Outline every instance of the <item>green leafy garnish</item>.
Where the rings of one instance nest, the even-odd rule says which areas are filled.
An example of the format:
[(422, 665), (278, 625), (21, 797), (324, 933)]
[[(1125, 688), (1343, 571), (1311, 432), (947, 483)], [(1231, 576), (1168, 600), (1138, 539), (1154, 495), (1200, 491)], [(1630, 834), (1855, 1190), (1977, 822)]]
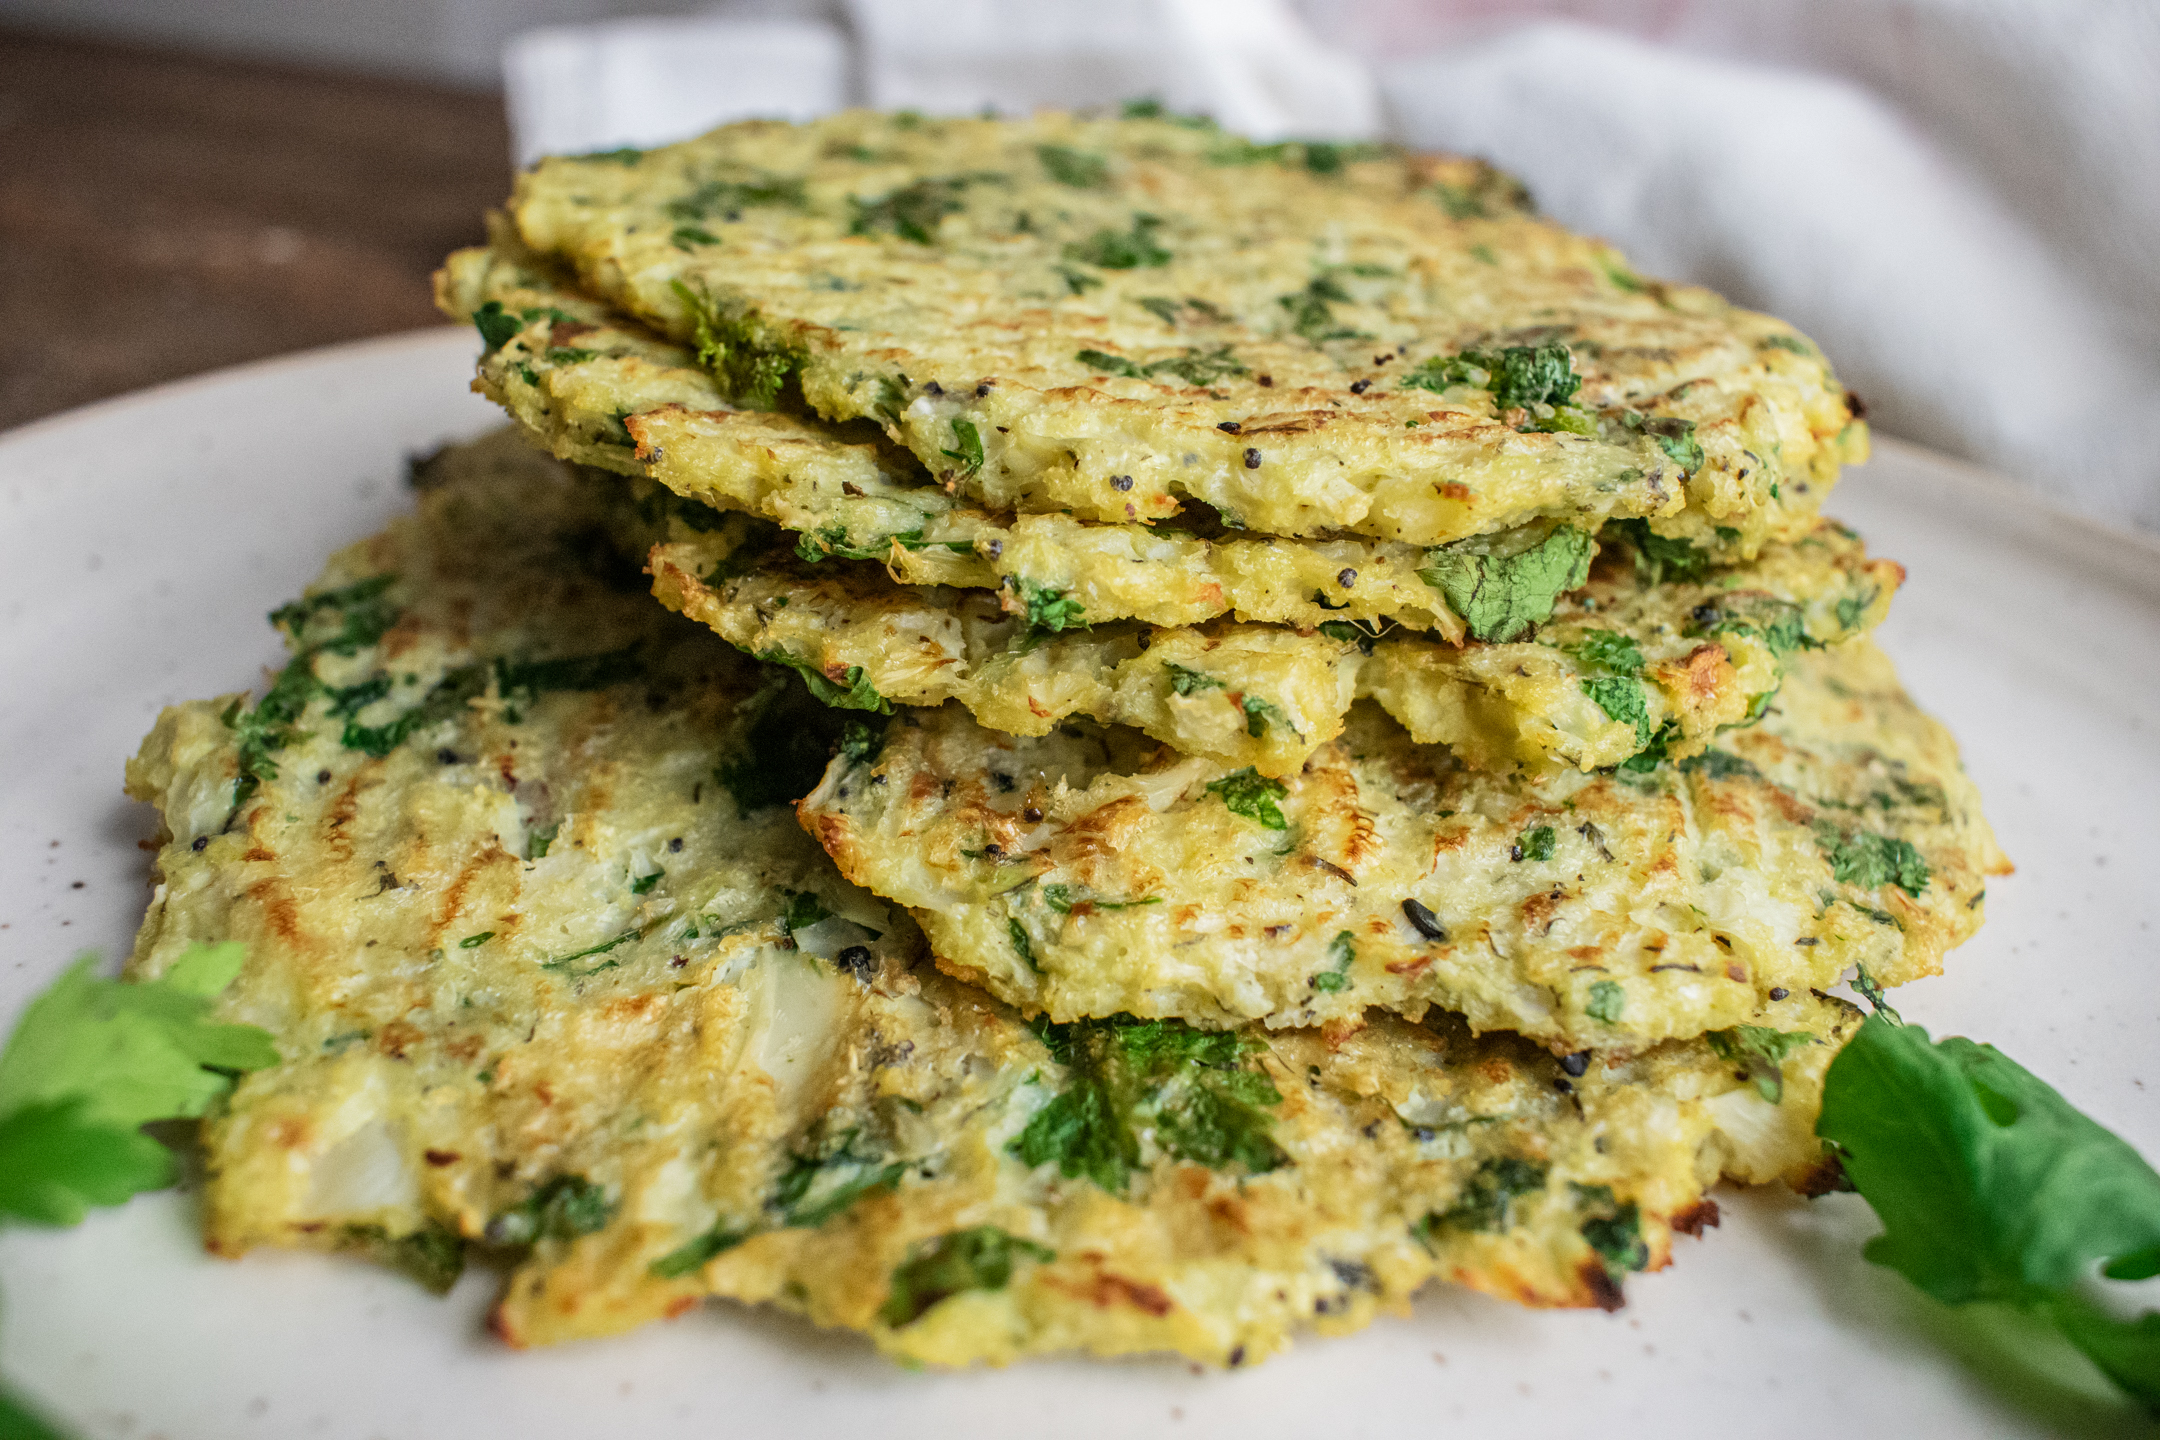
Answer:
[(1550, 617), (1558, 597), (1584, 583), (1596, 546), (1590, 534), (1563, 525), (1541, 535), (1531, 526), (1465, 540), (1427, 551), (1419, 576), (1443, 595), (1475, 639), (1495, 643), (1514, 641)]
[(235, 979), (244, 961), (244, 946), (229, 944), (192, 946), (155, 981), (130, 983), (95, 977), (89, 956), (77, 961), (23, 1010), (0, 1057), (0, 1217), (61, 1226), (77, 1224), (91, 1206), (112, 1205), (172, 1181), (171, 1154), (139, 1128), (150, 1121), (201, 1116), (231, 1087), (233, 1075), (278, 1063), (279, 1055), (267, 1031), (210, 1020), (213, 1000)]
[(1925, 1031), (1876, 1013), (1866, 1020), (1829, 1067), (1817, 1132), (1834, 1147), (1846, 1175), (1884, 1224), (1885, 1232), (1865, 1248), (1868, 1260), (1890, 1268), (1945, 1305), (1997, 1301), (2047, 1320), (2143, 1406), (2160, 1414), (2160, 1311), (2148, 1310), (2132, 1320), (2108, 1312), (2090, 1294), (2100, 1278), (2137, 1281), (2160, 1273), (2160, 1176), (2127, 1144), (2069, 1104), (2059, 1093), (1993, 1047), (1956, 1037), (1933, 1043)]
[(1588, 1015), (1604, 1023), (1614, 1024), (1619, 1021), (1625, 1007), (1625, 990), (1619, 982), (1608, 980), (1597, 980), (1590, 985), (1584, 1010)]
[(1071, 914), (1076, 907), (1084, 905), (1093, 910), (1114, 911), (1162, 903), (1163, 896), (1150, 896), (1124, 901), (1108, 901), (1084, 894), (1076, 894), (1073, 887), (1057, 883), (1042, 885), (1041, 890), (1045, 903), (1054, 911), (1061, 914)]
[(1353, 933), (1346, 930), (1338, 933), (1330, 943), (1327, 954), (1328, 967), (1314, 975), (1310, 982), (1313, 989), (1325, 993), (1338, 993), (1348, 988), (1351, 983), (1348, 971), (1355, 954)]
[(1579, 681), (1583, 690), (1611, 719), (1635, 727), (1638, 746), (1649, 746), (1655, 728), (1648, 712), (1648, 692), (1638, 675), (1645, 660), (1638, 644), (1629, 636), (1615, 631), (1591, 630), (1584, 633), (1569, 651), (1588, 671)]
[(1107, 187), (1109, 180), (1108, 164), (1103, 156), (1056, 145), (1045, 144), (1037, 147), (1037, 154), (1046, 172), (1058, 183), (1080, 189), (1099, 189)]
[(1621, 420), (1629, 430), (1652, 437), (1669, 459), (1691, 475), (1704, 462), (1705, 454), (1700, 444), (1694, 437), (1694, 422), (1676, 417), (1649, 417), (1633, 411), (1626, 411)]
[(1278, 303), (1290, 313), (1292, 331), (1309, 343), (1318, 345), (1333, 341), (1365, 338), (1362, 332), (1334, 324), (1331, 308), (1332, 304), (1352, 302), (1354, 298), (1331, 274), (1325, 272), (1310, 281), (1304, 290), (1280, 298)]
[(912, 1247), (908, 1257), (893, 1272), (889, 1297), (877, 1313), (880, 1322), (895, 1329), (914, 1322), (941, 1301), (969, 1290), (1002, 1290), (1009, 1281), (1018, 1260), (1029, 1259), (1044, 1263), (1055, 1258), (1054, 1251), (991, 1226), (979, 1226), (952, 1232)]
[(1914, 846), (1902, 839), (1865, 831), (1843, 832), (1829, 820), (1817, 820), (1815, 828), (1817, 842), (1830, 860), (1836, 881), (1870, 890), (1893, 884), (1917, 899), (1924, 892), (1930, 880), (1930, 868)]
[(1713, 1052), (1721, 1058), (1741, 1065), (1763, 1099), (1774, 1105), (1781, 1103), (1783, 1092), (1782, 1061), (1793, 1051), (1815, 1042), (1816, 1037), (1805, 1031), (1784, 1032), (1768, 1027), (1743, 1024), (1728, 1030), (1708, 1033), (1705, 1037)]
[(1259, 1174), (1288, 1162), (1271, 1137), (1273, 1119), (1267, 1109), (1280, 1103), (1281, 1094), (1263, 1072), (1245, 1066), (1245, 1057), (1264, 1046), (1235, 1032), (1201, 1031), (1176, 1020), (1139, 1021), (1124, 1015), (1060, 1026), (1040, 1017), (1030, 1025), (1068, 1072), (1056, 1096), (1032, 1117), (1010, 1149), (1028, 1165), (1054, 1163), (1068, 1176), (1085, 1176), (1110, 1193), (1123, 1194), (1131, 1171), (1143, 1162), (1141, 1135), (1151, 1130), (1155, 1145), (1167, 1155), (1219, 1169), (1237, 1166)]
[(783, 933), (791, 937), (797, 930), (805, 930), (831, 917), (832, 913), (814, 892), (782, 891), (787, 903), (779, 920)]
[(1099, 229), (1085, 241), (1066, 244), (1063, 253), (1066, 260), (1107, 269), (1128, 269), (1165, 266), (1173, 257), (1155, 241), (1154, 233), (1163, 222), (1153, 214), (1137, 213), (1129, 231), (1120, 232), (1105, 228)]
[(373, 726), (363, 725), (356, 719), (348, 720), (340, 736), (342, 745), (380, 760), (412, 737), (465, 714), (472, 700), (485, 692), (487, 673), (481, 665), (467, 665), (446, 672), (416, 704), (389, 722)]
[(1513, 858), (1517, 860), (1546, 861), (1552, 858), (1555, 848), (1555, 829), (1549, 825), (1543, 825), (1524, 830), (1519, 834), (1513, 847)]
[(1260, 776), (1253, 767), (1246, 767), (1207, 785), (1205, 792), (1219, 796), (1231, 812), (1255, 822), (1270, 830), (1286, 830), (1287, 823), (1278, 802), (1287, 795), (1287, 786), (1281, 782)]
[(561, 821), (547, 826), (531, 828), (528, 833), (524, 857), (528, 862), (546, 857), (561, 828)]
[[(564, 970), (576, 961), (603, 955), (625, 944), (642, 937), (643, 929), (633, 927), (595, 945), (541, 962), (538, 968), (551, 971)], [(611, 959), (581, 971), (571, 972), (579, 978), (604, 970), (616, 968), (619, 962)]]

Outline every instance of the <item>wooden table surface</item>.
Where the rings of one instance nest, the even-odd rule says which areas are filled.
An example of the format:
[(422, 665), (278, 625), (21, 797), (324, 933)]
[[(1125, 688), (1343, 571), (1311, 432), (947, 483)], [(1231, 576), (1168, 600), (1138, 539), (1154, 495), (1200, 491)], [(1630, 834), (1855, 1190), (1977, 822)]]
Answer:
[(503, 201), (510, 183), (508, 140), (500, 95), (0, 30), (0, 334), (0, 428), (147, 385), (275, 354), (436, 323), (427, 278), (448, 250), (482, 239), (484, 210)]

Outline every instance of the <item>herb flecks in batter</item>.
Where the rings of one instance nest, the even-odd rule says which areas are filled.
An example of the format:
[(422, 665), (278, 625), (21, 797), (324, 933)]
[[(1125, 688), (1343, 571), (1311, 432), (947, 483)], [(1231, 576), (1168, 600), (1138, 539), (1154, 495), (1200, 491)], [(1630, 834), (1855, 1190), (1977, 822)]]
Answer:
[(1830, 860), (1836, 881), (1871, 890), (1893, 884), (1916, 899), (1924, 893), (1932, 876), (1926, 860), (1909, 841), (1866, 831), (1843, 832), (1829, 820), (1816, 822), (1817, 841)]
[(766, 411), (775, 408), (787, 383), (800, 371), (806, 357), (800, 346), (781, 338), (756, 320), (746, 307), (726, 304), (699, 294), (677, 279), (670, 286), (691, 316), (697, 358), (736, 403)]
[(1280, 1167), (1288, 1158), (1270, 1136), (1274, 1118), (1266, 1111), (1282, 1099), (1272, 1080), (1245, 1060), (1263, 1045), (1238, 1033), (1199, 1031), (1177, 1020), (1141, 1021), (1122, 1016), (1061, 1026), (1040, 1018), (1032, 1027), (1067, 1073), (1056, 1096), (1033, 1116), (1011, 1148), (1028, 1165), (1056, 1164), (1064, 1175), (1088, 1178), (1112, 1194), (1124, 1194), (1132, 1172), (1147, 1162), (1143, 1133), (1163, 1155), (1221, 1169), (1236, 1167), (1258, 1174)]
[(1261, 777), (1253, 767), (1246, 767), (1205, 786), (1207, 792), (1219, 797), (1230, 811), (1272, 830), (1286, 830), (1287, 823), (1278, 802), (1287, 795), (1287, 786), (1282, 782)]
[(1781, 1103), (1784, 1089), (1782, 1062), (1793, 1051), (1815, 1042), (1817, 1037), (1806, 1031), (1783, 1032), (1769, 1027), (1742, 1024), (1725, 1031), (1711, 1032), (1704, 1038), (1720, 1058), (1740, 1064), (1763, 1099), (1773, 1105)]
[(1052, 1250), (987, 1224), (952, 1232), (913, 1246), (908, 1257), (893, 1271), (890, 1294), (877, 1315), (882, 1324), (896, 1328), (913, 1323), (942, 1301), (967, 1291), (1004, 1289), (1018, 1264), (1024, 1261), (1047, 1262), (1056, 1258)]

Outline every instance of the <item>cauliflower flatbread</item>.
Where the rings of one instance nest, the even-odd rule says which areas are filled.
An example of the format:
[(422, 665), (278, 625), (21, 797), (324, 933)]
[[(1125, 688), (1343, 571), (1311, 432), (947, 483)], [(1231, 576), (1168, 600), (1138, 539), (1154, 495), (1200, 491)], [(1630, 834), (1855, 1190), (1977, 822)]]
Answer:
[(771, 1304), (855, 1331), (908, 1362), (956, 1365), (1050, 1351), (1173, 1351), (1227, 1366), (1267, 1356), (1300, 1324), (1345, 1331), (1441, 1277), (1534, 1305), (1619, 1304), (1624, 1275), (1666, 1263), (1673, 1239), (1716, 1218), (1703, 1189), (1721, 1174), (1755, 1182), (1810, 1165), (1823, 1070), (1857, 1017), (1843, 1004), (1795, 994), (1749, 1031), (1569, 1066), (1520, 1041), (1385, 1017), (1328, 1031), (1201, 1031), (1170, 1020), (1035, 1025), (933, 969), (911, 922), (843, 881), (779, 802), (815, 778), (827, 747), (867, 744), (794, 685), (656, 605), (595, 544), (591, 488), (475, 445), (423, 465), (419, 514), (336, 556), (317, 587), (276, 615), (296, 653), (266, 693), (169, 708), (129, 769), (129, 789), (164, 816), (157, 889), (129, 973), (154, 978), (197, 940), (245, 942), (247, 967), (218, 1003), (221, 1017), (269, 1029), (284, 1059), (242, 1079), (204, 1133), (208, 1243), (229, 1256), (261, 1244), (361, 1250), (446, 1285), (473, 1249), (513, 1263), (494, 1326), (517, 1345), (617, 1332), (715, 1295)]
[(1356, 696), (1373, 696), (1422, 743), (1444, 744), (1476, 769), (1600, 768), (1695, 755), (1718, 731), (1758, 716), (1779, 687), (1786, 656), (1863, 635), (1882, 620), (1903, 572), (1893, 561), (1870, 561), (1856, 537), (1826, 521), (1802, 540), (1765, 547), (1754, 564), (1670, 576), (1620, 529), (1581, 587), (1555, 601), (1550, 619), (1512, 643), (1455, 645), (1428, 635), (1334, 620), (1312, 630), (1222, 622), (1193, 627), (1095, 626), (1070, 602), (1040, 599), (1013, 610), (984, 592), (899, 584), (866, 563), (806, 563), (777, 537), (743, 521), (696, 513), (647, 490), (621, 534), (626, 548), (645, 549), (659, 599), (757, 656), (803, 670), (832, 702), (871, 710), (958, 700), (985, 727), (1017, 735), (1042, 735), (1073, 714), (1132, 727), (1179, 750), (1279, 778), (1296, 772), (1317, 748), (1336, 737)]
[(1865, 639), (1789, 658), (1791, 672), (1765, 718), (1688, 760), (1602, 773), (1505, 774), (1470, 770), (1439, 748), (1418, 745), (1371, 705), (1354, 708), (1344, 733), (1284, 781), (1163, 750), (1135, 733), (1074, 722), (1035, 740), (987, 732), (955, 707), (896, 715), (878, 747), (838, 758), (799, 812), (849, 879), (914, 911), (942, 965), (1003, 999), (1059, 1021), (1126, 1012), (1217, 1025), (1350, 1023), (1374, 1006), (1418, 1017), (1429, 1005), (1462, 1014), (1477, 1031), (1512, 1030), (1562, 1052), (1626, 1050), (1746, 1023), (1777, 997), (1828, 987), (1857, 964), (1884, 986), (1939, 972), (1942, 955), (1978, 929), (1986, 875), (2006, 869), (1948, 733), (1903, 695), (1888, 661)]
[(1328, 621), (1396, 622), (1460, 639), (1464, 628), (1436, 587), (1421, 576), (1426, 549), (1361, 537), (1303, 541), (1243, 538), (1198, 514), (1156, 525), (1090, 523), (1064, 514), (994, 514), (934, 484), (913, 459), (871, 434), (794, 416), (734, 408), (691, 354), (567, 287), (509, 236), (491, 248), (456, 252), (437, 277), (438, 304), (448, 316), (498, 325), (479, 363), (475, 388), (501, 404), (539, 445), (561, 458), (655, 481), (692, 501), (777, 522), (806, 554), (880, 560), (898, 582), (996, 588), (1011, 606), (1047, 597), (1077, 605), (1093, 620), (1136, 619), (1159, 625), (1190, 625), (1223, 616), (1312, 627)]
[(1514, 183), (1478, 162), (1369, 145), (1258, 144), (1177, 117), (974, 119), (848, 112), (805, 124), (746, 121), (664, 149), (547, 160), (520, 176), (510, 211), (526, 244), (575, 270), (584, 288), (689, 346), (741, 404), (803, 403), (829, 421), (873, 420), (953, 489), (997, 510), (1061, 511), (1102, 523), (1162, 521), (1196, 500), (1253, 532), (1323, 537), (1344, 531), (1417, 545), (1438, 545), (1547, 518), (1591, 530), (1608, 517), (1656, 519), (1668, 535), (1752, 552), (1815, 513), (1841, 462), (1864, 458), (1865, 436), (1821, 353), (1782, 322), (1734, 308), (1707, 291), (1638, 278), (1611, 249), (1534, 216)]

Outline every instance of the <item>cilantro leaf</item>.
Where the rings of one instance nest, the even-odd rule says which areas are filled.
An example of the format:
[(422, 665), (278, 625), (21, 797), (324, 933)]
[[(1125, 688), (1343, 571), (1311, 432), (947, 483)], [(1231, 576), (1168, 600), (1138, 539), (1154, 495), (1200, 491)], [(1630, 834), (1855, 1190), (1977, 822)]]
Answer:
[(1524, 830), (1519, 834), (1512, 849), (1511, 859), (1518, 861), (1526, 860), (1540, 862), (1550, 860), (1554, 854), (1556, 837), (1554, 827), (1546, 824)]
[(1498, 409), (1530, 409), (1536, 405), (1567, 406), (1579, 388), (1582, 378), (1574, 371), (1571, 352), (1565, 344), (1551, 343), (1537, 346), (1508, 346), (1496, 351), (1466, 351), (1455, 355), (1431, 357), (1404, 377), (1400, 387), (1440, 392), (1461, 383), (1489, 390)]
[(1069, 597), (1066, 591), (1050, 587), (1020, 577), (1011, 583), (1022, 603), (1027, 634), (1030, 639), (1064, 630), (1089, 628), (1082, 603)]
[(895, 1329), (912, 1323), (943, 1300), (969, 1290), (1002, 1290), (1009, 1281), (1017, 1261), (1027, 1258), (1043, 1263), (1055, 1258), (1055, 1251), (987, 1225), (952, 1232), (913, 1246), (908, 1257), (893, 1272), (889, 1296), (877, 1315), (882, 1323)]
[(499, 301), (489, 300), (473, 313), (471, 318), (482, 339), (486, 355), (492, 355), (515, 337), (523, 327), (522, 322), (514, 315), (506, 311)]
[(578, 1175), (557, 1175), (516, 1205), (495, 1214), (485, 1226), (485, 1237), (491, 1244), (508, 1247), (528, 1246), (545, 1237), (567, 1241), (603, 1229), (618, 1206), (608, 1200), (605, 1189)]
[(117, 1204), (140, 1190), (159, 1188), (170, 1180), (170, 1156), (138, 1128), (149, 1121), (200, 1116), (231, 1086), (231, 1074), (275, 1064), (280, 1057), (267, 1032), (209, 1019), (213, 999), (238, 975), (245, 948), (227, 944), (191, 947), (156, 982), (130, 983), (94, 977), (88, 956), (78, 961), (25, 1009), (0, 1056), (0, 1213), (47, 1224), (74, 1224), (91, 1205)]
[(1590, 985), (1585, 1010), (1591, 1017), (1607, 1024), (1617, 1024), (1625, 1008), (1625, 989), (1619, 982), (1608, 980), (1597, 980)]
[(1188, 696), (1198, 693), (1226, 688), (1226, 681), (1178, 664), (1165, 661), (1165, 669), (1170, 674), (1173, 692), (1180, 696)]
[(1498, 643), (1514, 641), (1550, 617), (1558, 596), (1583, 584), (1596, 546), (1589, 534), (1563, 525), (1540, 537), (1527, 528), (1468, 539), (1427, 551), (1419, 576), (1440, 592), (1477, 640)]
[(1440, 1228), (1489, 1233), (1503, 1232), (1511, 1227), (1514, 1201), (1541, 1192), (1546, 1186), (1548, 1169), (1545, 1165), (1509, 1155), (1485, 1160), (1465, 1184), (1448, 1210), (1430, 1215), (1419, 1228), (1428, 1234)]
[(1995, 1300), (2038, 1312), (2146, 1406), (2160, 1413), (2160, 1311), (2127, 1322), (2104, 1312), (2078, 1292), (2097, 1269), (2116, 1280), (2148, 1276), (2160, 1267), (2160, 1175), (2127, 1144), (2069, 1104), (2057, 1091), (1993, 1047), (1954, 1037), (1933, 1043), (1923, 1029), (1870, 1015), (1829, 1068), (1817, 1133), (1837, 1148), (1844, 1171), (1886, 1227), (1864, 1252), (1946, 1305)]
[(1287, 787), (1281, 782), (1261, 777), (1253, 767), (1246, 767), (1207, 785), (1205, 792), (1219, 796), (1230, 811), (1272, 830), (1286, 830), (1287, 823), (1277, 802), (1287, 795)]
[(916, 244), (929, 245), (935, 243), (937, 230), (944, 217), (965, 208), (963, 193), (971, 177), (923, 178), (871, 202), (849, 197), (852, 211), (851, 234), (872, 235), (884, 231)]
[(697, 358), (736, 403), (755, 409), (773, 409), (786, 385), (799, 373), (807, 358), (802, 347), (774, 334), (741, 305), (729, 306), (699, 294), (677, 279), (670, 286), (690, 315)]

